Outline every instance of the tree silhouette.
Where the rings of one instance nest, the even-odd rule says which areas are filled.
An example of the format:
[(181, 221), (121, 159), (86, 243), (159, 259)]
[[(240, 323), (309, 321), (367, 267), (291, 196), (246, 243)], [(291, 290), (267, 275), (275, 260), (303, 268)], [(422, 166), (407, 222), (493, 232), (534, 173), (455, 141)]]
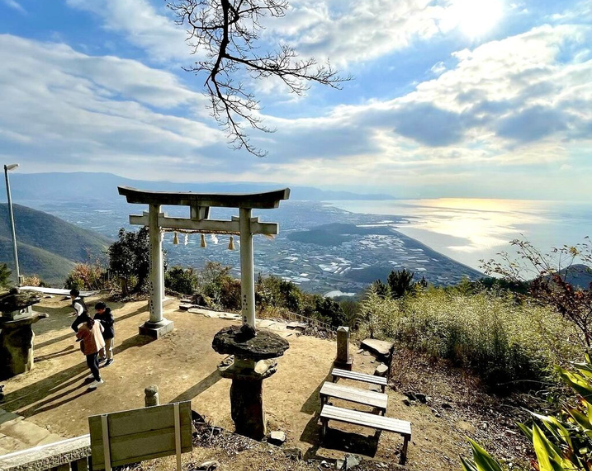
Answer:
[(281, 79), (291, 92), (301, 95), (305, 93), (311, 81), (339, 89), (342, 82), (351, 80), (351, 76), (340, 77), (330, 64), (319, 65), (314, 58), (299, 59), (294, 49), (285, 44), (279, 44), (275, 50), (265, 49), (260, 42), (260, 34), (263, 29), (262, 20), (266, 17), (283, 18), (289, 3), (284, 0), (179, 0), (169, 2), (168, 6), (176, 15), (178, 24), (188, 27), (188, 43), (196, 53), (206, 57), (185, 70), (198, 74), (206, 73), (205, 88), (210, 100), (210, 107), (212, 115), (228, 134), (229, 141), (236, 149), (245, 148), (248, 152), (261, 157), (268, 153), (252, 145), (244, 129), (245, 123), (252, 128), (266, 132), (274, 132), (262, 124), (261, 118), (257, 115), (259, 103), (243, 82), (244, 78), (260, 79), (275, 77)]

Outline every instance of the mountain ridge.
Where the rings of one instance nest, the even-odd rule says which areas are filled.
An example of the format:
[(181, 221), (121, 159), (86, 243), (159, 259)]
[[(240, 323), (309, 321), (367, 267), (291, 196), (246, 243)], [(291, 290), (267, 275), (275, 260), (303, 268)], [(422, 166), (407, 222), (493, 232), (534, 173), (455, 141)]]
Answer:
[[(22, 275), (37, 275), (44, 281), (55, 285), (63, 282), (65, 278), (77, 262), (87, 262), (95, 259), (106, 260), (106, 248), (112, 241), (106, 237), (92, 231), (80, 228), (57, 217), (16, 203), (13, 207), (20, 270)], [(0, 261), (7, 263), (10, 269), (14, 270), (12, 237), (7, 204), (0, 202)]]
[[(204, 182), (200, 183), (136, 180), (123, 177), (110, 173), (102, 172), (50, 172), (44, 173), (11, 174), (12, 183), (11, 188), (15, 200), (36, 200), (49, 198), (59, 201), (92, 201), (108, 199), (113, 200), (121, 198), (117, 191), (117, 186), (128, 186), (136, 188), (157, 191), (178, 191), (202, 193), (218, 193), (222, 192), (239, 193), (248, 193), (268, 191), (289, 186), (285, 184), (273, 183), (262, 183)], [(383, 200), (394, 199), (392, 195), (380, 194), (362, 194), (345, 191), (327, 190), (306, 186), (291, 186), (291, 200), (316, 201), (339, 200)]]

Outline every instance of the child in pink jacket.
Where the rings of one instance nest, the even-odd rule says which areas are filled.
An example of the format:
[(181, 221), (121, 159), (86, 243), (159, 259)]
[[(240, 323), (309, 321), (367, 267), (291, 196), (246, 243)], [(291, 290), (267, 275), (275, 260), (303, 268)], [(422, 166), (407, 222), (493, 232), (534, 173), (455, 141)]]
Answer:
[(89, 386), (89, 390), (94, 390), (98, 386), (104, 382), (100, 376), (98, 358), (99, 351), (105, 347), (105, 342), (102, 333), (103, 329), (101, 323), (94, 320), (86, 313), (82, 313), (79, 317), (81, 321), (76, 334), (77, 339), (81, 339), (81, 350), (86, 356), (87, 360), (87, 364), (92, 374), (88, 377), (95, 379)]

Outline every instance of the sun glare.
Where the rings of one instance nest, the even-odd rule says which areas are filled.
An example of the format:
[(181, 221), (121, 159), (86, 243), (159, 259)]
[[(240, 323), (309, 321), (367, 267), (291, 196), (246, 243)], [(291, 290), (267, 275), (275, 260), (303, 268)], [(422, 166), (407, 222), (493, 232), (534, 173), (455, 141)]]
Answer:
[(472, 38), (481, 36), (493, 28), (499, 21), (502, 16), (503, 11), (502, 0), (459, 0), (455, 5), (455, 14), (458, 27), (462, 30), (464, 34)]

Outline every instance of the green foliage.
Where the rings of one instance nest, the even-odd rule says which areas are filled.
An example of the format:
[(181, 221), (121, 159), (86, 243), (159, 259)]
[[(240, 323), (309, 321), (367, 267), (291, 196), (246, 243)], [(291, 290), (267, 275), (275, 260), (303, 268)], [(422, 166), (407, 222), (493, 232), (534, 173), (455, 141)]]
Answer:
[(291, 282), (283, 280), (278, 277), (272, 276), (264, 278), (259, 274), (256, 284), (256, 302), (261, 310), (287, 311), (303, 315), (320, 321), (329, 324), (333, 327), (337, 327), (343, 325), (348, 325), (348, 322), (357, 323), (357, 319), (353, 317), (349, 319), (343, 309), (341, 304), (329, 298), (326, 298), (317, 294), (310, 294), (302, 292), (298, 286)]
[[(540, 471), (592, 471), (592, 364), (590, 356), (586, 353), (585, 362), (574, 364), (576, 370), (571, 372), (561, 367), (557, 367), (558, 373), (562, 380), (576, 395), (576, 399), (572, 405), (566, 403), (558, 417), (541, 415), (532, 413), (535, 422), (530, 429), (523, 424), (519, 424), (522, 431), (532, 441), (538, 462), (533, 466)], [(476, 443), (472, 441), (473, 461), (460, 457), (464, 471), (501, 471), (501, 465)]]
[(360, 328), (361, 335), (367, 335), (371, 337), (395, 339), (408, 348), (424, 352), (436, 358), (447, 358), (456, 365), (469, 368), (480, 374), (490, 387), (499, 392), (511, 387), (530, 386), (545, 379), (553, 365), (575, 357), (578, 348), (564, 340), (575, 334), (574, 328), (569, 323), (557, 318), (551, 310), (537, 305), (515, 303), (513, 296), (500, 296), (486, 291), (469, 295), (454, 291), (432, 287), (401, 299), (383, 298), (372, 288), (361, 306), (362, 321)]
[[(109, 257), (109, 268), (112, 274), (119, 277), (122, 282), (122, 290), (124, 295), (141, 292), (146, 290), (150, 267), (150, 250), (148, 229), (144, 227), (137, 232), (127, 232), (124, 228), (120, 229), (118, 236), (118, 241), (114, 242), (108, 249)], [(131, 292), (129, 287), (133, 285)]]
[(386, 284), (380, 280), (377, 280), (373, 282), (371, 286), (371, 290), (373, 290), (376, 295), (383, 299), (385, 299), (390, 296), (390, 289), (388, 284)]
[(240, 300), (240, 281), (233, 278), (230, 274), (231, 267), (223, 265), (217, 262), (207, 262), (204, 268), (198, 275), (198, 283), (197, 292), (210, 299), (215, 307), (236, 310), (240, 309), (241, 305)]
[(359, 327), (363, 319), (361, 312), (361, 306), (359, 302), (355, 300), (351, 299), (345, 299), (339, 302), (340, 305), (345, 317), (345, 321), (344, 325), (348, 327), (353, 330), (357, 330)]
[(165, 287), (175, 292), (188, 295), (192, 295), (196, 290), (199, 282), (198, 277), (192, 268), (185, 269), (179, 266), (174, 266), (165, 272)]
[(8, 286), (10, 282), (10, 280), (11, 272), (6, 263), (2, 263), (4, 264), (0, 264), (0, 288), (4, 288)]
[(387, 278), (387, 283), (389, 287), (391, 297), (395, 298), (401, 298), (410, 293), (414, 292), (415, 288), (415, 284), (413, 281), (414, 273), (405, 269), (398, 271), (391, 271)]

